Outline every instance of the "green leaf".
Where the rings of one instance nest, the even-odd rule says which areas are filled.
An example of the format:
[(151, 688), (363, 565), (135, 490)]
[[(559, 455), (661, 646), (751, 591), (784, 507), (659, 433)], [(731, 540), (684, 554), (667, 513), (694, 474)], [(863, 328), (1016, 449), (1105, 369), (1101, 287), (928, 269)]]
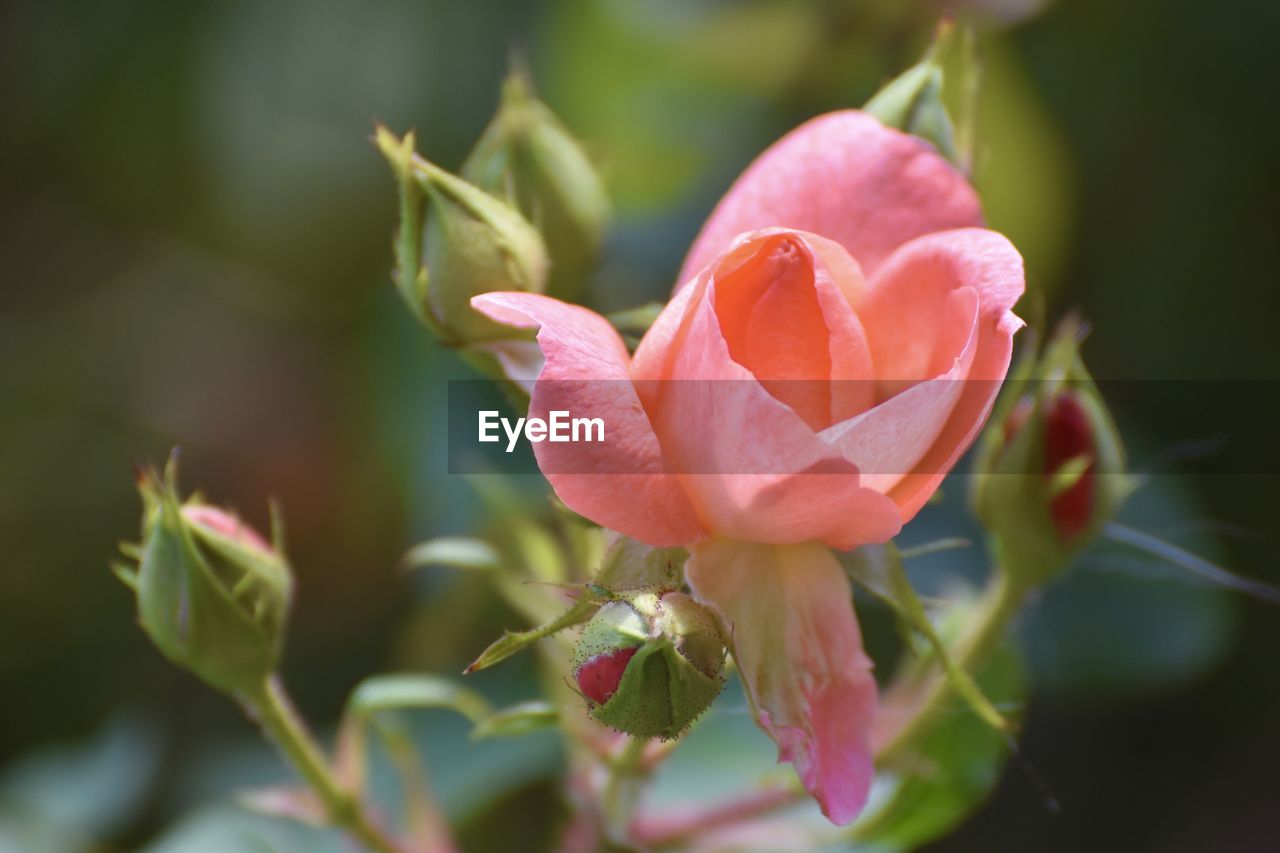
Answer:
[(430, 675), (404, 674), (375, 676), (364, 680), (353, 692), (347, 703), (347, 712), (352, 718), (366, 720), (376, 714), (387, 711), (413, 709), (453, 709), (475, 723), (491, 714), (489, 703), (479, 694), (450, 680)]
[(867, 546), (839, 555), (843, 564), (853, 579), (890, 605), (906, 623), (926, 640), (943, 669), (954, 690), (986, 724), (997, 730), (1007, 731), (1008, 723), (978, 686), (972, 677), (953, 662), (943, 641), (934, 628), (922, 602), (907, 576), (900, 553), (892, 542), (882, 546)]
[[(934, 727), (921, 739), (911, 768), (882, 771), (879, 779), (893, 787), (880, 808), (866, 814), (854, 827), (854, 838), (878, 851), (912, 850), (949, 832), (991, 792), (1006, 757), (1009, 736), (992, 728), (971, 711), (940, 716)], [(986, 695), (1003, 704), (1022, 704), (1026, 688), (1023, 667), (1015, 646), (1010, 641), (999, 649), (977, 675), (977, 682)]]
[(401, 563), (408, 569), (415, 569), (433, 565), (439, 565), (468, 570), (495, 570), (501, 567), (502, 562), (500, 554), (493, 546), (483, 540), (461, 537), (443, 537), (424, 542), (412, 548), (405, 555)]
[(531, 630), (517, 632), (505, 631), (503, 636), (489, 646), (465, 671), (468, 674), (493, 666), (541, 639), (565, 629), (587, 622), (598, 608), (599, 604), (595, 597), (584, 591), (581, 597), (560, 615), (548, 622)]
[(472, 733), (472, 738), (476, 740), (494, 737), (514, 737), (546, 729), (555, 726), (559, 719), (559, 714), (551, 704), (543, 701), (529, 701), (499, 710), (477, 723)]

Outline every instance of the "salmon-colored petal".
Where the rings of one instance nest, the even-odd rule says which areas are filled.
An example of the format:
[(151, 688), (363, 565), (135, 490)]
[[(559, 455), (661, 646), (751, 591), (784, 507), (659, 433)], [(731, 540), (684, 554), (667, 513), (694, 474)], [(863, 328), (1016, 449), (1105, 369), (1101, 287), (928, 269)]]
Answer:
[(978, 296), (972, 288), (965, 287), (953, 291), (941, 300), (943, 308), (939, 315), (948, 331), (935, 335), (941, 347), (955, 347), (953, 339), (963, 334), (958, 351), (952, 348), (950, 368), (940, 375), (912, 385), (906, 390), (854, 417), (824, 430), (820, 435), (860, 469), (864, 486), (886, 494), (907, 475), (913, 472), (940, 436), (962, 395), (977, 347), (978, 331)]
[(1003, 235), (984, 229), (960, 229), (922, 237), (901, 247), (872, 278), (867, 299), (858, 308), (868, 334), (878, 376), (888, 376), (880, 360), (892, 363), (897, 378), (910, 378), (937, 368), (941, 350), (912, 342), (932, 335), (936, 339), (970, 334), (961, 324), (946, 321), (950, 293), (970, 287), (978, 297), (973, 356), (950, 416), (931, 447), (916, 464), (915, 469), (891, 488), (888, 495), (899, 505), (904, 523), (921, 508), (978, 434), (987, 417), (1010, 364), (1013, 334), (1024, 324), (1011, 310), (1026, 289), (1021, 255)]
[(804, 241), (815, 257), (815, 289), (829, 335), (830, 372), (830, 414), (824, 426), (840, 422), (859, 414), (875, 404), (874, 366), (864, 328), (853, 306), (864, 298), (867, 285), (857, 264), (841, 245), (812, 234), (807, 234)]
[(600, 524), (650, 544), (662, 546), (689, 544), (704, 535), (690, 500), (664, 463), (661, 448), (629, 377), (627, 351), (620, 337), (605, 319), (587, 309), (535, 294), (496, 292), (473, 297), (472, 307), (494, 320), (520, 328), (538, 328), (537, 339), (545, 359), (531, 398), (528, 416), (546, 419), (551, 410), (567, 411), (574, 417), (602, 418), (605, 424), (604, 442), (543, 442), (533, 443), (538, 465), (566, 506)]
[[(772, 394), (748, 370), (731, 356), (715, 308), (719, 269), (708, 268), (691, 289), (698, 297), (688, 308), (685, 334), (671, 358), (662, 388), (643, 398), (672, 470), (679, 474), (706, 527), (719, 535), (774, 544), (819, 540), (841, 547), (886, 540), (899, 531), (897, 509), (885, 496), (860, 486), (857, 468), (821, 440), (794, 409)], [(771, 235), (744, 235), (742, 244), (769, 248)], [(740, 253), (729, 253), (735, 263), (746, 260)]]
[(794, 238), (786, 232), (763, 238), (759, 250), (743, 264), (715, 277), (715, 312), (731, 356), (765, 386), (773, 396), (790, 406), (811, 428), (821, 429), (830, 423), (831, 401), (831, 357), (826, 320), (815, 286), (815, 269), (812, 255)]
[(758, 157), (735, 182), (708, 219), (684, 263), (679, 279), (681, 287), (743, 232), (778, 226), (820, 234), (845, 246), (868, 276), (900, 245), (916, 237), (937, 231), (982, 224), (980, 201), (965, 177), (927, 144), (912, 136), (886, 127), (865, 112), (848, 110), (822, 115), (793, 130)]
[(816, 543), (771, 546), (712, 539), (693, 548), (685, 571), (694, 594), (718, 612), (731, 636), (733, 654), (759, 724), (779, 745), (779, 760), (793, 763), (802, 782), (830, 820), (843, 826), (856, 818), (865, 804), (874, 773), (870, 741), (877, 694), (870, 661), (864, 653), (847, 577), (828, 548)]

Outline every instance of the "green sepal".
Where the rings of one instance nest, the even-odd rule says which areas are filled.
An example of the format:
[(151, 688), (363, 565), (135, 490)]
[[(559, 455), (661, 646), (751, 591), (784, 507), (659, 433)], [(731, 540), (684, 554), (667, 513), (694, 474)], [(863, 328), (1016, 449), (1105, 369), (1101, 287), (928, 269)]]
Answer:
[(640, 647), (629, 663), (615, 694), (604, 704), (593, 704), (590, 714), (603, 723), (638, 738), (660, 738), (669, 740), (680, 736), (712, 703), (723, 688), (723, 677), (704, 674), (683, 657), (669, 640), (658, 638)]
[(638, 738), (675, 739), (703, 714), (722, 690), (726, 643), (712, 614), (684, 593), (670, 592), (662, 594), (647, 593), (605, 604), (585, 628), (572, 656), (575, 672), (597, 657), (635, 648), (613, 695), (603, 704), (587, 699), (589, 713), (602, 723)]
[(517, 632), (505, 631), (503, 635), (482, 652), (480, 656), (466, 668), (465, 675), (493, 666), (536, 642), (568, 628), (587, 622), (598, 610), (600, 603), (585, 589), (580, 598), (557, 617), (533, 629)]

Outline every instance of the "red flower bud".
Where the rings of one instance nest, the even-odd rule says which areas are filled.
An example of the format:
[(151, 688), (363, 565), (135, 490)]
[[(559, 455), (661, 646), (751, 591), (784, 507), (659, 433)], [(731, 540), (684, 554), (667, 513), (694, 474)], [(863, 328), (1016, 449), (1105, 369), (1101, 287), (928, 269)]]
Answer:
[(576, 678), (579, 688), (584, 696), (597, 703), (604, 704), (615, 694), (628, 664), (637, 651), (639, 647), (629, 647), (593, 657), (581, 665), (576, 672)]
[(1072, 484), (1054, 497), (1050, 504), (1050, 515), (1059, 537), (1065, 541), (1072, 539), (1084, 531), (1092, 522), (1095, 497), (1096, 446), (1089, 415), (1072, 392), (1062, 392), (1053, 402), (1046, 415), (1044, 441), (1045, 477), (1051, 477), (1065, 464), (1073, 459), (1087, 456), (1090, 461), (1083, 474)]

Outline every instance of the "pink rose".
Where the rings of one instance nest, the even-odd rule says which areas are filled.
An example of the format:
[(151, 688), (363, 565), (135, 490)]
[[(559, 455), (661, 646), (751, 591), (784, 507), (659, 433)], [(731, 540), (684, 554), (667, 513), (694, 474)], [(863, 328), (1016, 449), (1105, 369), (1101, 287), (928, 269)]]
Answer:
[(982, 228), (978, 199), (964, 177), (926, 145), (854, 110), (812, 119), (771, 147), (738, 180), (708, 220), (685, 262), (680, 286), (633, 356), (607, 321), (587, 309), (535, 294), (490, 292), (471, 303), (493, 320), (536, 329), (544, 360), (529, 412), (544, 419), (551, 408), (605, 420), (605, 443), (536, 443), (537, 462), (564, 503), (595, 522), (654, 545), (687, 545), (692, 552), (685, 573), (695, 595), (717, 610), (732, 633), (734, 654), (758, 719), (830, 819), (843, 825), (860, 813), (873, 775), (869, 735), (877, 694), (853, 610), (849, 583), (830, 549), (887, 541), (921, 508), (982, 427), (1010, 361), (1013, 335), (1022, 323), (1010, 310), (1025, 289), (1021, 258), (1004, 236)]

